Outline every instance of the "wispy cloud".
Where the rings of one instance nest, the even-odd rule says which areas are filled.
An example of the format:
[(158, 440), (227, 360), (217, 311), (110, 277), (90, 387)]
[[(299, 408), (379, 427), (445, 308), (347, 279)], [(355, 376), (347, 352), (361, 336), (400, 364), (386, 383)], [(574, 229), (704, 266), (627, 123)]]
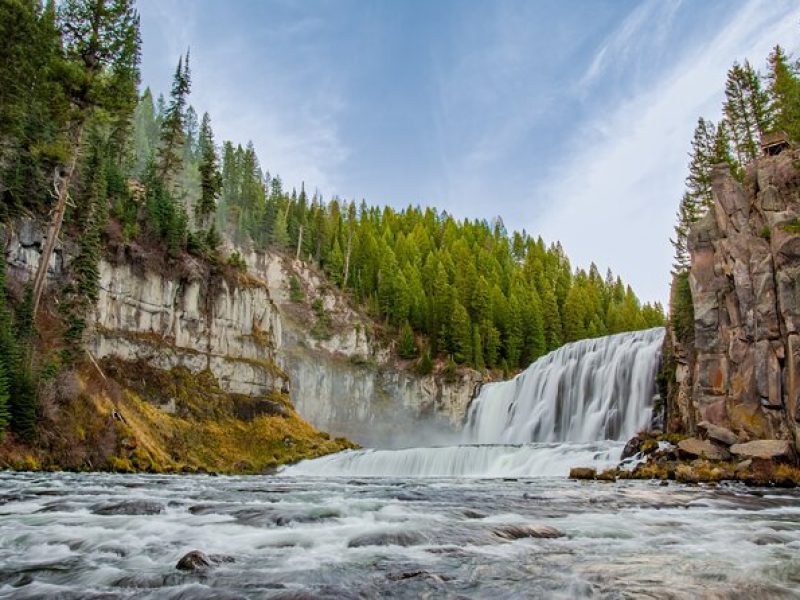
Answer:
[[(608, 111), (602, 109), (572, 133), (572, 152), (555, 165), (546, 181), (533, 192), (533, 197), (544, 198), (550, 211), (543, 218), (529, 223), (550, 239), (561, 239), (569, 255), (580, 264), (595, 261), (601, 268), (611, 265), (645, 297), (666, 300), (672, 251), (669, 242), (677, 202), (682, 191), (689, 137), (698, 116), (718, 117), (726, 70), (734, 60), (749, 57), (754, 64), (761, 64), (775, 42), (791, 48), (797, 45), (797, 27), (800, 11), (796, 1), (754, 0), (742, 5), (712, 36), (680, 54), (682, 58), (648, 87)], [(665, 44), (665, 40), (648, 38), (649, 23), (658, 12), (638, 12), (621, 31), (598, 51), (604, 54), (599, 64), (588, 67), (587, 75), (598, 76), (607, 61), (625, 61), (625, 46), (647, 43)]]

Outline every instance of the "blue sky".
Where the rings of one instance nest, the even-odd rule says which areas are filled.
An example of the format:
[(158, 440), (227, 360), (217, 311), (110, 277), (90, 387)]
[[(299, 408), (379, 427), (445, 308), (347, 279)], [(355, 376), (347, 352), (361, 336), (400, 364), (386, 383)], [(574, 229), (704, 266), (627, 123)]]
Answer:
[(666, 300), (671, 260), (670, 234), (683, 185), (689, 140), (698, 115), (718, 119), (725, 72), (733, 61), (748, 58), (760, 68), (775, 42), (796, 51), (800, 45), (800, 4), (793, 0), (571, 0), (508, 1), (460, 0), (139, 0), (143, 38), (143, 82), (166, 93), (178, 56), (191, 46), (193, 83), (191, 102), (199, 112), (209, 111), (218, 140), (253, 141), (264, 168), (281, 175), (285, 183), (345, 198), (403, 207), (409, 204), (433, 205), (460, 218), (503, 218), (506, 226), (562, 242), (575, 267), (593, 262), (622, 275), (644, 299)]

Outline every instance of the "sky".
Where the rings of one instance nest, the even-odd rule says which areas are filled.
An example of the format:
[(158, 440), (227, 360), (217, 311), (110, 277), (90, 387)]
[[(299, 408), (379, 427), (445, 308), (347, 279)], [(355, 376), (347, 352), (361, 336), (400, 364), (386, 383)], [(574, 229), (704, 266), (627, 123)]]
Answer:
[(800, 50), (800, 2), (790, 0), (496, 0), (138, 0), (143, 36), (142, 79), (156, 93), (167, 93), (179, 55), (191, 48), (192, 106), (210, 114), (217, 141), (254, 142), (262, 167), (291, 186), (372, 204), (435, 206), (460, 218), (502, 219), (508, 231), (524, 230), (549, 242), (560, 241), (574, 266), (610, 268), (630, 283), (641, 299), (667, 302), (672, 254), (669, 241), (685, 179), (690, 138), (698, 117), (719, 119), (726, 71), (734, 61), (747, 59), (763, 70), (769, 51), (777, 42), (793, 52)]

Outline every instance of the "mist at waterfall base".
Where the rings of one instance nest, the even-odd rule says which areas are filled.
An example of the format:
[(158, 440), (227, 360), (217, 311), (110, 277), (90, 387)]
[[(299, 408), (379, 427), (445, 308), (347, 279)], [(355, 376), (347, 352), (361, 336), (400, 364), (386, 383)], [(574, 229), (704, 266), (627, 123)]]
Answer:
[[(539, 359), (512, 380), (484, 385), (470, 408), (466, 424), (456, 443), (428, 438), (428, 444), (398, 450), (370, 449), (351, 451), (303, 462), (285, 469), (285, 474), (298, 476), (423, 477), (529, 477), (566, 475), (570, 467), (578, 465), (605, 468), (618, 463), (625, 441), (651, 424), (656, 377), (664, 333), (663, 327), (614, 335), (571, 343)], [(410, 447), (420, 436), (416, 428), (408, 437)]]

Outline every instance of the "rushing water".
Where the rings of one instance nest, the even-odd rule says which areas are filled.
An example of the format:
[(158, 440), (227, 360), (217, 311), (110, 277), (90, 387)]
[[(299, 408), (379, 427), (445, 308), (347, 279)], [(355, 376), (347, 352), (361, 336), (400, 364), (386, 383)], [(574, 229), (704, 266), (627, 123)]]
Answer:
[(347, 452), (302, 463), (286, 470), (291, 475), (430, 477), (530, 477), (567, 475), (571, 466), (582, 465), (602, 469), (618, 462), (624, 442), (650, 423), (656, 376), (664, 332), (663, 327), (571, 343), (541, 358), (512, 380), (485, 385), (471, 406), (467, 425), (462, 434), (462, 445), (442, 447), (417, 447), (398, 450), (371, 449)]
[[(0, 474), (0, 598), (156, 598), (179, 599), (288, 598), (300, 599), (413, 598), (707, 598), (800, 598), (800, 493), (729, 487), (661, 486), (653, 482), (581, 483), (559, 478), (521, 480), (163, 476), (90, 474)], [(203, 573), (183, 573), (174, 567), (179, 558), (194, 548), (230, 559)], [(514, 539), (514, 532), (531, 526), (534, 533), (546, 526), (558, 529), (564, 537)]]
[(464, 442), (484, 444), (544, 442), (588, 442), (600, 440), (626, 440), (648, 425), (651, 417), (656, 375), (664, 332), (663, 327), (591, 339), (568, 344), (536, 361), (513, 380), (485, 385), (478, 398), (473, 402), (464, 434)]

